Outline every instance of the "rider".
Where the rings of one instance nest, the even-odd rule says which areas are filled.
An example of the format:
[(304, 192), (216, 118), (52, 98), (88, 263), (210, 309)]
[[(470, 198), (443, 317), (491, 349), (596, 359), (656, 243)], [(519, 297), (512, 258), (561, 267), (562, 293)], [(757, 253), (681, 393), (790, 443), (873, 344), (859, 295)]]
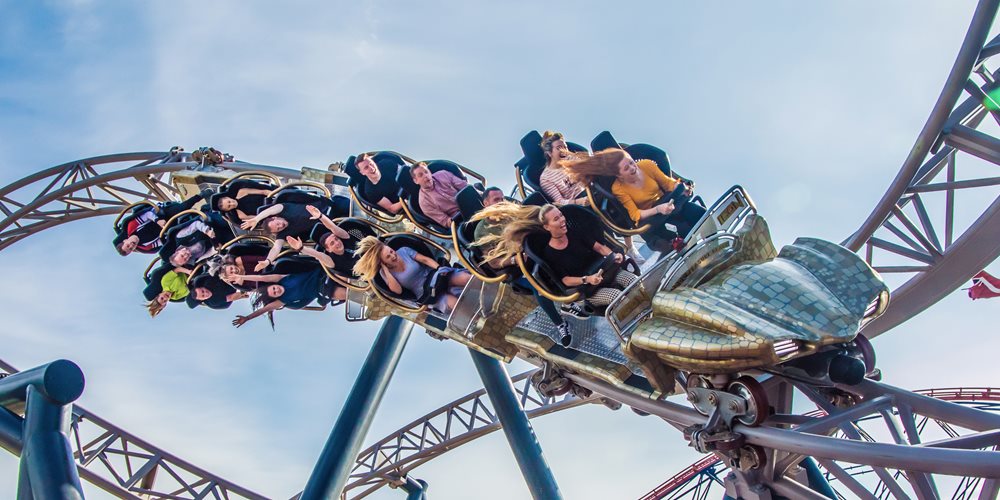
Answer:
[[(474, 241), (473, 245), (481, 247), (484, 254), (489, 254), (502, 237), (506, 225), (512, 221), (522, 219), (533, 219), (538, 217), (538, 212), (541, 207), (535, 206), (523, 206), (513, 202), (503, 201), (489, 205), (473, 216), (470, 221), (478, 222), (474, 230)], [(526, 288), (531, 289), (541, 309), (557, 328), (561, 338), (570, 339), (570, 326), (562, 316), (554, 302), (538, 293), (523, 276), (516, 283)], [(517, 265), (512, 255), (505, 260), (499, 258), (483, 262), (488, 266), (497, 270)], [(582, 312), (568, 305), (563, 309), (577, 317), (581, 316)]]
[(550, 203), (557, 205), (571, 204), (586, 205), (588, 201), (584, 195), (585, 185), (574, 181), (569, 177), (560, 164), (560, 161), (571, 155), (570, 151), (562, 133), (550, 131), (545, 131), (540, 145), (547, 163), (540, 176), (539, 181), (543, 191)]
[(257, 212), (259, 208), (266, 204), (267, 197), (270, 193), (273, 187), (267, 184), (247, 179), (239, 179), (227, 185), (224, 190), (212, 197), (213, 208), (235, 222), (240, 223), (253, 217)]
[(414, 182), (420, 187), (419, 204), (421, 212), (440, 226), (445, 227), (450, 226), (452, 218), (459, 212), (457, 197), (458, 193), (468, 185), (467, 181), (444, 169), (431, 173), (426, 164), (422, 162), (410, 168), (410, 174)]
[(397, 168), (393, 165), (384, 172), (373, 159), (373, 155), (366, 153), (358, 155), (355, 164), (356, 168), (366, 179), (361, 187), (361, 194), (365, 199), (391, 214), (399, 214), (402, 209), (402, 203), (399, 197), (400, 187), (396, 180)]
[(200, 193), (180, 202), (171, 201), (159, 203), (156, 208), (150, 208), (141, 211), (126, 224), (123, 232), (116, 235), (113, 244), (120, 255), (126, 256), (135, 251), (142, 253), (155, 253), (162, 244), (159, 235), (166, 222), (175, 215), (192, 208), (204, 199), (211, 197), (212, 189), (205, 189)]
[[(634, 224), (647, 223), (651, 226), (644, 236), (651, 248), (669, 252), (671, 242), (676, 236), (685, 237), (705, 213), (704, 208), (690, 201), (694, 188), (689, 184), (665, 175), (652, 160), (634, 161), (628, 153), (620, 149), (612, 148), (597, 152), (592, 156), (571, 157), (560, 162), (573, 178), (581, 182), (589, 183), (596, 177), (606, 176), (615, 178), (611, 191), (625, 208)], [(676, 227), (676, 233), (665, 226), (666, 222)]]
[(398, 295), (403, 293), (404, 289), (410, 292), (419, 300), (425, 297), (425, 286), (439, 279), (447, 279), (448, 288), (446, 292), (441, 294), (433, 305), (435, 310), (446, 314), (453, 309), (464, 287), (471, 278), (470, 272), (460, 269), (442, 266), (433, 259), (420, 253), (412, 247), (405, 246), (395, 250), (374, 236), (367, 236), (359, 242), (356, 252), (358, 260), (354, 267), (354, 273), (370, 283), (379, 274), (391, 292)]

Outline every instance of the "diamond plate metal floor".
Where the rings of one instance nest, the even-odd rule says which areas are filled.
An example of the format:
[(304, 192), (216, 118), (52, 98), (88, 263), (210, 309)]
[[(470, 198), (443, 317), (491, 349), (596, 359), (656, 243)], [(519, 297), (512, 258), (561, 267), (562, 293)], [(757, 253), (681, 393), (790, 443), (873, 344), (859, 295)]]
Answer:
[[(575, 350), (628, 367), (634, 374), (643, 375), (640, 367), (623, 354), (618, 336), (612, 329), (605, 318), (593, 316), (583, 320), (568, 316), (564, 316), (570, 327), (572, 342), (568, 349)], [(529, 314), (516, 326), (548, 338), (559, 345), (558, 331), (553, 323), (539, 307)]]

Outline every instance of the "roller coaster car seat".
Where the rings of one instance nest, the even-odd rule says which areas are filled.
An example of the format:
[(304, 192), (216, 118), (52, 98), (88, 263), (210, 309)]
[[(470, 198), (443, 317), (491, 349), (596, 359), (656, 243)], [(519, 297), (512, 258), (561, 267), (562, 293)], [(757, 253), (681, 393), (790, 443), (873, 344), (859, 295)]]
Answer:
[[(191, 278), (188, 285), (191, 292), (185, 299), (185, 300), (190, 309), (202, 304), (212, 309), (228, 309), (232, 303), (227, 300), (228, 295), (237, 291), (232, 286), (226, 283), (218, 277), (210, 275), (206, 272), (202, 272)], [(196, 295), (194, 289), (199, 287), (205, 287), (212, 291), (212, 297), (203, 302), (196, 299)]]
[[(432, 304), (440, 294), (446, 292), (448, 285), (448, 279), (425, 283), (423, 293), (418, 297), (408, 290), (404, 288), (401, 294), (396, 294), (389, 289), (379, 272), (372, 281), (372, 286), (376, 287), (381, 294), (396, 299), (411, 302), (420, 305)], [(395, 251), (405, 247), (411, 247), (420, 254), (429, 257), (434, 260), (441, 266), (450, 267), (447, 256), (415, 235), (403, 233), (390, 235), (382, 241)]]
[(116, 235), (115, 245), (121, 242), (117, 238), (121, 238), (123, 241), (126, 236), (126, 229), (129, 223), (142, 214), (152, 210), (156, 210), (153, 206), (145, 204), (135, 206), (130, 213), (120, 219), (114, 228)]
[[(484, 221), (466, 221), (457, 225), (456, 237), (458, 244), (457, 252), (461, 252), (462, 256), (474, 269), (476, 273), (491, 278), (507, 274), (507, 278), (503, 282), (509, 284), (521, 277), (522, 273), (517, 265), (505, 267), (499, 270), (494, 269), (484, 262), (485, 255), (481, 247), (473, 245), (475, 239), (474, 235), (476, 227)], [(530, 290), (518, 286), (512, 288), (519, 293), (531, 293)]]
[[(542, 135), (533, 129), (520, 140), (520, 144), (524, 157), (514, 164), (520, 169), (522, 181), (526, 184), (535, 192), (543, 192), (540, 183), (540, 177), (546, 166), (547, 162), (543, 151), (541, 147)], [(575, 153), (580, 152), (585, 152), (588, 150), (579, 144), (567, 141), (567, 146), (570, 151)]]
[(350, 215), (350, 199), (344, 196), (336, 195), (329, 198), (306, 190), (293, 188), (291, 189), (285, 189), (280, 192), (267, 203), (258, 209), (258, 213), (260, 213), (273, 205), (287, 203), (316, 206), (324, 214), (331, 218), (345, 217)]
[(221, 245), (232, 240), (236, 237), (232, 226), (223, 213), (205, 208), (203, 211), (206, 217), (205, 223), (209, 225), (213, 230), (215, 234), (213, 241), (216, 245)]
[(262, 257), (267, 255), (270, 250), (271, 246), (263, 240), (257, 241), (241, 241), (230, 246), (225, 249), (225, 254), (233, 257), (256, 256)]
[(275, 262), (271, 267), (268, 274), (281, 274), (285, 275), (309, 272), (318, 269), (321, 264), (311, 257), (295, 254), (277, 258)]
[[(173, 266), (168, 263), (163, 262), (143, 278), (146, 284), (142, 292), (144, 298), (148, 301), (154, 300), (163, 290), (162, 285), (162, 278), (169, 272), (173, 270)], [(171, 300), (176, 302), (184, 299)]]
[[(224, 197), (236, 198), (236, 196), (241, 189), (262, 189), (271, 191), (277, 188), (274, 184), (248, 179), (239, 179), (220, 187), (218, 192), (211, 196), (204, 210), (218, 211), (218, 204), (220, 199)], [(221, 213), (225, 219), (234, 224), (239, 225), (241, 222), (238, 217), (235, 210), (230, 210), (232, 211)]]
[[(375, 210), (388, 216), (396, 215), (385, 211), (376, 203), (380, 200), (371, 200), (364, 189), (366, 177), (360, 173), (356, 165), (357, 157), (352, 155), (345, 162), (344, 171), (349, 177), (348, 186), (355, 194), (358, 200), (371, 210)], [(373, 154), (372, 158), (384, 178), (397, 179), (400, 168), (406, 165), (406, 160), (398, 153), (390, 151), (381, 151)]]
[(460, 222), (469, 220), (477, 213), (484, 208), (481, 193), (476, 190), (474, 186), (469, 185), (461, 190), (457, 195), (456, 199), (459, 209), (459, 213), (455, 219)]
[(159, 257), (165, 262), (169, 262), (169, 260), (178, 247), (183, 246), (189, 246), (201, 242), (210, 247), (215, 246), (213, 240), (206, 234), (200, 231), (196, 231), (182, 238), (177, 237), (180, 231), (188, 227), (196, 221), (201, 221), (201, 219), (193, 214), (182, 216), (180, 220), (171, 226), (163, 237), (163, 244), (158, 253)]
[(529, 205), (536, 206), (540, 206), (545, 205), (548, 201), (545, 196), (541, 191), (535, 191), (530, 194), (523, 200), (522, 205), (528, 206)]

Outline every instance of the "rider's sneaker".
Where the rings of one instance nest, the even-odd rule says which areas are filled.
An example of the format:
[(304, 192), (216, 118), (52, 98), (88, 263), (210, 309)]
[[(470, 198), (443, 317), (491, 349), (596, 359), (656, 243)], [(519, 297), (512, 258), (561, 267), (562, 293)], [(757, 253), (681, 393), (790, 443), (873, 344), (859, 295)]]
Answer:
[(559, 336), (560, 340), (560, 344), (564, 347), (569, 347), (572, 341), (572, 337), (569, 330), (569, 323), (564, 322), (556, 326), (557, 332)]
[(585, 319), (590, 316), (582, 302), (575, 302), (569, 303), (562, 304), (560, 309), (562, 313), (566, 314), (578, 319)]
[(646, 262), (646, 258), (642, 256), (636, 247), (630, 247), (627, 252), (626, 255), (634, 261), (638, 266), (642, 266)]

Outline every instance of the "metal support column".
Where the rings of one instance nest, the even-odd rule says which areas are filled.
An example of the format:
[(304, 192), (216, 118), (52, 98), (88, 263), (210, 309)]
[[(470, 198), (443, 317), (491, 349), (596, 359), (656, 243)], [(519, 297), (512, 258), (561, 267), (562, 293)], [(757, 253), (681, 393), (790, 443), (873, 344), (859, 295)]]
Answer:
[(24, 403), (24, 420), (6, 408), (0, 408), (0, 446), (12, 452), (20, 454), (20, 462), (17, 499), (22, 500), (42, 499), (65, 500), (83, 500), (82, 487), (67, 435), (72, 411), (71, 403), (81, 395), (85, 384), (83, 374), (77, 365), (67, 360), (57, 361), (0, 379), (0, 405), (17, 407)]
[(396, 316), (391, 316), (384, 321), (351, 391), (325, 445), (301, 496), (300, 500), (339, 499), (385, 391), (400, 358), (413, 326), (410, 322)]
[(836, 500), (838, 496), (818, 466), (814, 459), (807, 457), (800, 462), (800, 466), (804, 468), (807, 474), (809, 488), (829, 498)]
[(562, 498), (554, 476), (545, 460), (539, 443), (517, 397), (507, 372), (501, 363), (495, 359), (470, 349), (472, 357), (511, 448), (530, 492), (534, 499), (551, 500)]
[(426, 492), (428, 485), (426, 481), (406, 477), (404, 483), (401, 487), (407, 494), (406, 500), (427, 500)]

